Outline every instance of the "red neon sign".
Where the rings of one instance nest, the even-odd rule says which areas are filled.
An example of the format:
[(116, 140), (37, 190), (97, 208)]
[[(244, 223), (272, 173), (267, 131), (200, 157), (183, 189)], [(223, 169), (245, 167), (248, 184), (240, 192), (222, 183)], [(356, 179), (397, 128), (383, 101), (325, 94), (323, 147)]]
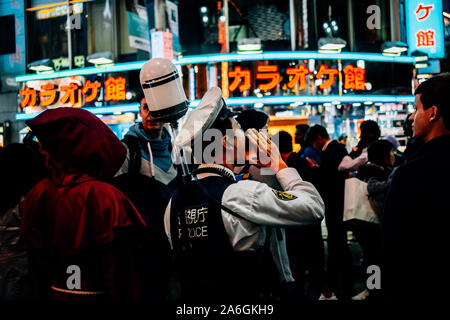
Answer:
[(306, 89), (306, 75), (310, 73), (310, 72), (304, 65), (300, 65), (299, 68), (287, 68), (285, 72), (289, 75), (294, 75), (294, 77), (290, 80), (288, 84), (287, 83), (288, 88), (292, 89), (300, 80), (300, 90), (302, 90)]
[(363, 69), (358, 67), (354, 67), (350, 65), (347, 65), (344, 69), (343, 71), (345, 76), (344, 88), (347, 89), (361, 90), (365, 90), (365, 69)]
[[(21, 108), (29, 107), (33, 107), (40, 103), (40, 106), (45, 107), (52, 105), (58, 102), (63, 104), (70, 103), (73, 105), (77, 103), (76, 99), (80, 96), (80, 90), (84, 97), (84, 102), (87, 103), (95, 101), (98, 97), (102, 83), (97, 81), (92, 82), (88, 79), (82, 87), (75, 83), (71, 83), (64, 86), (60, 86), (59, 90), (53, 83), (48, 83), (40, 86), (40, 91), (26, 86), (19, 94), (24, 97), (20, 104)], [(126, 80), (122, 77), (112, 78), (114, 77), (109, 77), (105, 82), (105, 101), (120, 101), (126, 99)], [(58, 101), (58, 96), (63, 92), (62, 98)]]
[(20, 95), (24, 96), (24, 98), (21, 103), (21, 107), (23, 108), (26, 106), (35, 106), (37, 99), (36, 94), (36, 90), (28, 87), (25, 87), (25, 89), (20, 91)]
[[(271, 80), (268, 82), (258, 84), (258, 88), (263, 91), (271, 90), (279, 84), (281, 77), (280, 72), (278, 72), (278, 66), (274, 65), (260, 65), (257, 69), (256, 80)], [(344, 89), (365, 90), (365, 69), (349, 65), (343, 70), (344, 78)], [(228, 77), (233, 78), (228, 88), (231, 93), (239, 88), (240, 92), (250, 90), (251, 86), (251, 74), (250, 70), (242, 70), (240, 66), (236, 66), (233, 70), (228, 71)], [(305, 90), (307, 75), (312, 73), (305, 65), (300, 65), (296, 68), (286, 68), (286, 74), (291, 77), (287, 84), (288, 89), (292, 89), (299, 83), (299, 90)], [(337, 75), (339, 75), (339, 70), (335, 68), (329, 68), (325, 65), (320, 65), (315, 78), (323, 80), (319, 87), (323, 90), (329, 88), (334, 85)]]
[[(46, 84), (41, 86), (41, 89), (46, 91), (41, 91), (39, 92), (40, 102), (41, 106), (48, 106), (52, 104), (53, 104), (57, 97), (57, 93), (58, 93), (56, 89), (54, 89), (54, 84)], [(43, 99), (43, 98), (47, 98), (48, 99)]]
[(97, 82), (92, 82), (89, 80), (88, 79), (82, 89), (82, 93), (85, 95), (89, 90), (91, 90), (91, 94), (85, 97), (85, 102), (87, 103), (91, 102), (96, 99), (97, 99), (98, 95), (98, 90), (101, 86), (101, 83), (96, 81)]
[(259, 88), (264, 91), (267, 91), (272, 89), (278, 85), (280, 78), (280, 73), (276, 71), (278, 70), (278, 66), (274, 65), (260, 65), (262, 66), (258, 66), (257, 70), (258, 72), (256, 76), (257, 79), (269, 79), (271, 80), (267, 83), (263, 84), (259, 84)]
[[(229, 89), (231, 92), (235, 90), (239, 85), (239, 91), (244, 91), (249, 90), (251, 86), (250, 77), (250, 71), (248, 70), (241, 70), (241, 67), (237, 66), (233, 71), (229, 71), (228, 76), (234, 78), (233, 82), (229, 85)], [(242, 76), (244, 79), (244, 83), (240, 85), (241, 80)]]
[(327, 75), (328, 77), (328, 79), (319, 86), (320, 88), (321, 89), (325, 89), (330, 87), (333, 85), (335, 78), (335, 76), (339, 73), (338, 69), (332, 68), (328, 69), (325, 65), (321, 65), (318, 72), (316, 76), (317, 79), (321, 79), (323, 77), (321, 76)]

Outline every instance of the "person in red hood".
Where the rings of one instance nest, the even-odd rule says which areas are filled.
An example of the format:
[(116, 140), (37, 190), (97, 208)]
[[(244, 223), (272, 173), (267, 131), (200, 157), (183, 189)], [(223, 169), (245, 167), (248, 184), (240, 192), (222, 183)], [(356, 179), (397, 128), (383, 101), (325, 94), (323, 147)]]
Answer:
[(113, 177), (122, 164), (126, 156), (126, 149), (110, 129), (96, 116), (85, 110), (66, 107), (45, 111), (33, 119), (26, 122), (39, 141), (46, 156), (46, 165), (50, 170), (50, 175), (32, 188), (19, 206), (22, 217), (21, 232), (28, 247), (32, 291), (35, 299), (67, 299), (71, 300), (99, 298), (118, 298), (137, 299), (141, 298), (141, 289), (136, 266), (131, 249), (119, 234), (125, 234), (121, 231), (137, 224), (146, 225), (135, 208), (123, 193), (104, 181)]

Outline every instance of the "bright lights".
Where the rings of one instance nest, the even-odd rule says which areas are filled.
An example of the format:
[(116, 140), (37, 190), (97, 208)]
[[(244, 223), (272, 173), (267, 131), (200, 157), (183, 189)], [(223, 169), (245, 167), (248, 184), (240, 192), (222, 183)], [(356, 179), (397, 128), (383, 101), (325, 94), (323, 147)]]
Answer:
[(262, 52), (262, 48), (261, 41), (259, 38), (246, 38), (244, 39), (240, 39), (239, 38), (237, 48), (238, 46), (238, 53), (248, 54), (255, 53), (260, 53)]
[[(314, 61), (319, 59), (328, 60), (359, 60), (381, 62), (406, 63), (415, 63), (415, 58), (407, 56), (388, 56), (377, 53), (341, 52), (294, 51), (281, 51), (254, 53), (245, 55), (236, 53), (220, 54), (212, 54), (185, 56), (172, 62), (178, 66), (184, 65), (238, 61), (273, 60), (297, 60), (308, 59), (310, 69), (314, 71)], [(53, 79), (58, 78), (106, 73), (122, 72), (141, 69), (143, 65), (148, 60), (119, 63), (110, 66), (104, 65), (96, 67), (89, 67), (58, 71), (50, 74), (27, 74), (16, 76), (14, 81), (19, 82)]]
[(402, 53), (407, 51), (408, 50), (408, 46), (406, 43), (400, 42), (386, 42), (383, 46), (382, 50), (382, 54), (384, 55), (393, 56), (398, 56)]
[(339, 53), (346, 45), (346, 41), (340, 38), (336, 38), (328, 37), (326, 38), (320, 38), (318, 44), (319, 48), (319, 52), (328, 53)]
[(114, 61), (112, 57), (112, 53), (110, 52), (98, 52), (100, 53), (95, 53), (88, 56), (87, 57), (87, 61), (90, 63), (94, 64), (96, 67), (101, 66), (112, 65)]
[(33, 62), (28, 64), (27, 66), (30, 70), (37, 71), (35, 72), (39, 74), (46, 73), (50, 73), (54, 71), (53, 66), (53, 62), (49, 59), (44, 59), (42, 60), (35, 61)]

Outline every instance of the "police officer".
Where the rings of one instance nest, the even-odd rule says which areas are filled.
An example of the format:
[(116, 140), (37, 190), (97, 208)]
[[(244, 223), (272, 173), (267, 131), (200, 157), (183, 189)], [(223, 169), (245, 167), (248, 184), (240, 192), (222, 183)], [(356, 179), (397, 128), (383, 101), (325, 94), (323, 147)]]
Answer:
[[(182, 187), (175, 191), (165, 213), (165, 229), (173, 250), (181, 281), (181, 299), (188, 300), (222, 302), (226, 300), (257, 299), (260, 293), (259, 288), (264, 275), (260, 274), (261, 254), (266, 239), (265, 226), (291, 226), (318, 223), (323, 218), (324, 204), (319, 194), (312, 184), (302, 180), (295, 169), (289, 168), (282, 159), (278, 150), (266, 134), (251, 130), (247, 133), (248, 144), (257, 147), (260, 155), (264, 156), (285, 191), (278, 191), (261, 182), (246, 180), (236, 182), (233, 170), (240, 155), (250, 155), (248, 145), (244, 153), (237, 148), (243, 144), (243, 133), (221, 99), (221, 89), (212, 87), (205, 95), (197, 108), (189, 114), (175, 140), (175, 145), (192, 147), (194, 158), (202, 164), (193, 173), (193, 179)], [(209, 145), (199, 144), (197, 139), (210, 136), (213, 129), (222, 134), (218, 145), (212, 153), (213, 159), (204, 160), (206, 151), (211, 149)], [(201, 152), (196, 152), (195, 148), (201, 148)]]

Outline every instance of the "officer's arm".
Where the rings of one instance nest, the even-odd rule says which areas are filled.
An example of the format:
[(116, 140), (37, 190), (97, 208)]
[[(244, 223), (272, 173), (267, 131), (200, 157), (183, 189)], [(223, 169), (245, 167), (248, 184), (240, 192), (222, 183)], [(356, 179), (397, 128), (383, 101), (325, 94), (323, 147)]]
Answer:
[(302, 180), (295, 168), (286, 168), (279, 171), (276, 175), (278, 180), (285, 191), (283, 192), (275, 190), (263, 183), (247, 180), (233, 184), (226, 189), (222, 199), (222, 204), (253, 223), (276, 226), (286, 226), (310, 224), (319, 222), (324, 217), (324, 204), (322, 199), (314, 186), (310, 183)]

